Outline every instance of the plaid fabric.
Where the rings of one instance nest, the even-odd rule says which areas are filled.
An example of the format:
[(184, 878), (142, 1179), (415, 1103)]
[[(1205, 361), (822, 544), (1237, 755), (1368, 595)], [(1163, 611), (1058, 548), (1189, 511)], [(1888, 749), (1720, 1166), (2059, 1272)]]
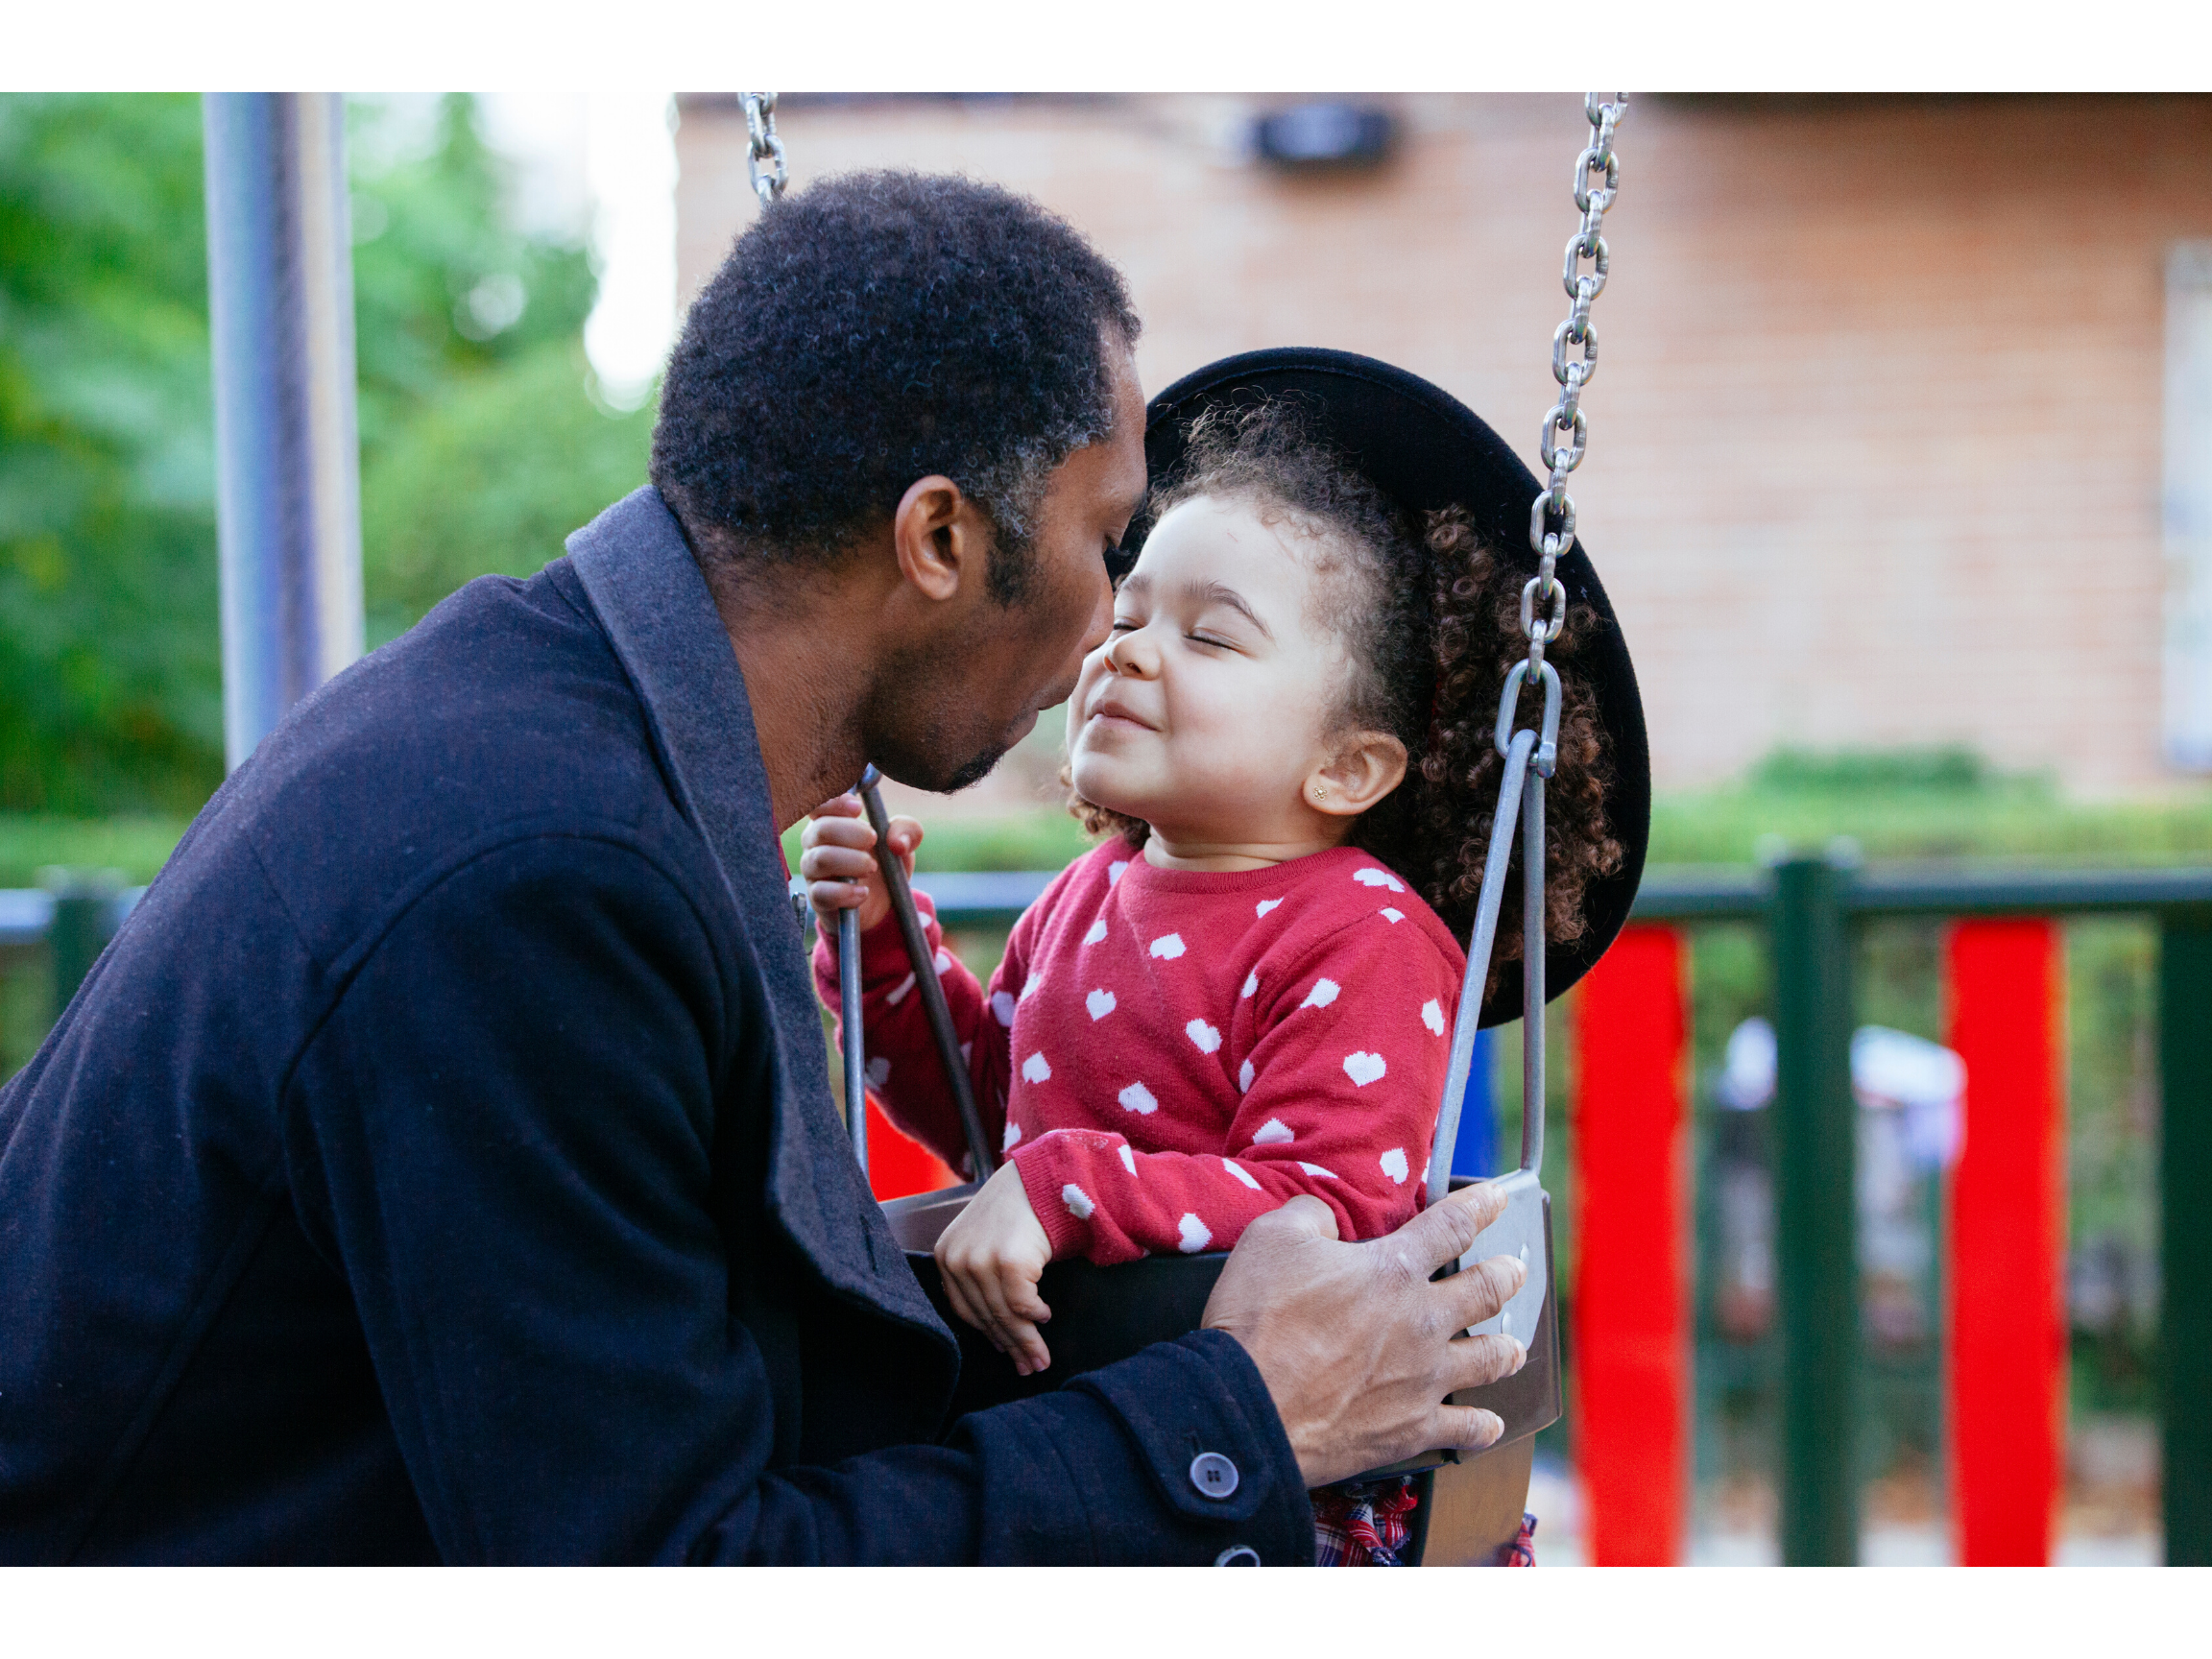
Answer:
[(1506, 1567), (1532, 1567), (1536, 1564), (1533, 1553), (1533, 1534), (1537, 1526), (1537, 1518), (1525, 1511), (1520, 1530), (1514, 1541), (1501, 1548), (1499, 1565)]
[(1409, 1518), (1418, 1502), (1411, 1476), (1328, 1487), (1310, 1494), (1315, 1524), (1316, 1564), (1322, 1566), (1402, 1566), (1397, 1552), (1405, 1547), (1409, 1534)]

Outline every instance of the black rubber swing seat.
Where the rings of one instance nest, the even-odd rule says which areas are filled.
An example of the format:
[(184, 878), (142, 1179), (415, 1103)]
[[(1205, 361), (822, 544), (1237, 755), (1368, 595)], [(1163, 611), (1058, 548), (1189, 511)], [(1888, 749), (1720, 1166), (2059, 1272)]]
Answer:
[[(1074, 1258), (1047, 1264), (1038, 1289), (1054, 1315), (1044, 1331), (1053, 1359), (1046, 1371), (1026, 1377), (950, 1309), (932, 1252), (938, 1238), (979, 1189), (971, 1184), (886, 1202), (884, 1212), (919, 1282), (961, 1344), (961, 1368), (950, 1414), (954, 1417), (1056, 1389), (1071, 1379), (1196, 1330), (1228, 1252), (1152, 1257), (1106, 1267)], [(1554, 1297), (1547, 1297), (1523, 1370), (1500, 1382), (1451, 1395), (1453, 1404), (1484, 1407), (1498, 1414), (1505, 1428), (1500, 1441), (1477, 1455), (1428, 1454), (1373, 1473), (1413, 1473), (1423, 1484), (1405, 1558), (1413, 1565), (1491, 1565), (1519, 1533), (1536, 1433), (1564, 1414)], [(1454, 1190), (1474, 1183), (1455, 1177)]]
[[(1151, 1256), (1107, 1268), (1074, 1257), (1047, 1264), (1039, 1290), (1054, 1316), (1044, 1332), (1053, 1358), (1048, 1370), (1026, 1378), (978, 1332), (952, 1314), (932, 1252), (937, 1239), (979, 1189), (972, 1184), (886, 1202), (882, 1208), (916, 1277), (962, 1343), (962, 1372), (953, 1413), (981, 1409), (1051, 1390), (1071, 1377), (1124, 1359), (1155, 1342), (1168, 1341), (1197, 1329), (1228, 1252)], [(1556, 1367), (1538, 1364), (1539, 1350), (1556, 1350), (1548, 1297), (1527, 1365), (1512, 1378), (1454, 1396), (1455, 1402), (1492, 1409), (1505, 1423), (1507, 1440), (1532, 1434), (1558, 1417)], [(1454, 1191), (1475, 1184), (1466, 1178), (1454, 1179)]]

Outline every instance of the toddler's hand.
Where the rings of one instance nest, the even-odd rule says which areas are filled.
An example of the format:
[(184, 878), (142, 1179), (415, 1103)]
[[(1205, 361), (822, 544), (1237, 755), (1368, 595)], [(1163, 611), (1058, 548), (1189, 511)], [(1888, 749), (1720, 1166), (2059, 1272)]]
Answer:
[[(856, 907), (858, 927), (864, 932), (882, 920), (890, 907), (873, 854), (877, 838), (856, 794), (845, 794), (816, 806), (802, 835), (801, 876), (808, 882), (808, 894), (827, 938), (834, 942), (838, 911)], [(925, 834), (922, 826), (912, 817), (895, 816), (888, 821), (890, 840), (910, 878), (914, 868), (914, 854)]]
[(1052, 1254), (1050, 1243), (1029, 1202), (1017, 1168), (1009, 1163), (998, 1169), (938, 1240), (934, 1253), (950, 1301), (960, 1317), (982, 1332), (995, 1347), (1012, 1358), (1018, 1374), (1025, 1376), (1046, 1369), (1051, 1358), (1036, 1327), (1050, 1318), (1050, 1310), (1038, 1294), (1036, 1286)]

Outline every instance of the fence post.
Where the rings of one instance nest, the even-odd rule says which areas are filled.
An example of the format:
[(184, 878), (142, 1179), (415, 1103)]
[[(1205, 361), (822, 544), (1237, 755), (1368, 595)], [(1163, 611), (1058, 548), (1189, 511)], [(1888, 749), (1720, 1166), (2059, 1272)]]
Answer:
[(2162, 917), (2159, 977), (2159, 1050), (2162, 1094), (2159, 1173), (2162, 1220), (2161, 1398), (2165, 1555), (2169, 1565), (2212, 1565), (2212, 1236), (2200, 1206), (2212, 1187), (2212, 917), (2201, 911), (2174, 912)]
[(1854, 1183), (1856, 1128), (1849, 1054), (1852, 1015), (1848, 941), (1841, 901), (1849, 872), (1821, 858), (1794, 858), (1777, 864), (1770, 918), (1777, 1067), (1775, 1106), (1777, 1289), (1782, 1341), (1780, 1530), (1783, 1560), (1789, 1565), (1848, 1565), (1858, 1558), (1858, 1506), (1855, 1427), (1859, 1307)]
[(41, 882), (53, 896), (54, 907), (48, 936), (53, 999), (53, 1018), (58, 1021), (115, 930), (122, 878), (114, 871), (55, 867), (39, 871)]
[(1684, 1224), (1686, 981), (1684, 942), (1673, 928), (1636, 924), (1626, 927), (1580, 985), (1573, 1009), (1572, 1186), (1578, 1243), (1571, 1311), (1575, 1370), (1575, 1458), (1590, 1503), (1589, 1558), (1598, 1565), (1671, 1565), (1680, 1561), (1688, 1473), (1689, 1360)]
[(1965, 1061), (1964, 1140), (1950, 1191), (1949, 1431), (1959, 1557), (1963, 1565), (2047, 1565), (2059, 1479), (2065, 1344), (2058, 1274), (2063, 1242), (2063, 1111), (2058, 1043), (2059, 942), (2056, 926), (2045, 918), (1960, 921), (1950, 929), (1945, 951), (1949, 1044)]

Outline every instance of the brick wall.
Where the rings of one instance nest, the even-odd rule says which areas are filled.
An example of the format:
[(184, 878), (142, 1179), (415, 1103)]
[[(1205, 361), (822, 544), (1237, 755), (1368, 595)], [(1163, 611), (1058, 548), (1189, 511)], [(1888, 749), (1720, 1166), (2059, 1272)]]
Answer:
[[(1640, 99), (1622, 128), (1623, 197), (1608, 222), (1614, 281), (1594, 311), (1603, 352), (1588, 397), (1592, 455), (1575, 479), (1581, 524), (1636, 655), (1662, 787), (1732, 776), (1778, 742), (1837, 746), (1966, 741), (2005, 765), (2049, 767), (2080, 790), (2139, 790), (2172, 781), (2159, 756), (2162, 261), (2173, 241), (2212, 235), (2212, 98)], [(1147, 326), (1139, 364), (1148, 390), (1223, 353), (1272, 344), (1330, 345), (1391, 359), (1439, 381), (1494, 423), (1532, 463), (1538, 423), (1553, 396), (1548, 343), (1567, 302), (1557, 274), (1576, 216), (1568, 193), (1573, 157), (1587, 132), (1576, 97), (1426, 95), (1396, 101), (1404, 139), (1389, 163), (1347, 178), (1288, 178), (1245, 157), (1249, 99), (1145, 95), (1127, 99), (788, 101), (781, 119), (797, 180), (864, 165), (967, 171), (1032, 194), (1085, 230), (1126, 272)], [(696, 97), (681, 105), (678, 267), (686, 301), (754, 212), (735, 105)]]

